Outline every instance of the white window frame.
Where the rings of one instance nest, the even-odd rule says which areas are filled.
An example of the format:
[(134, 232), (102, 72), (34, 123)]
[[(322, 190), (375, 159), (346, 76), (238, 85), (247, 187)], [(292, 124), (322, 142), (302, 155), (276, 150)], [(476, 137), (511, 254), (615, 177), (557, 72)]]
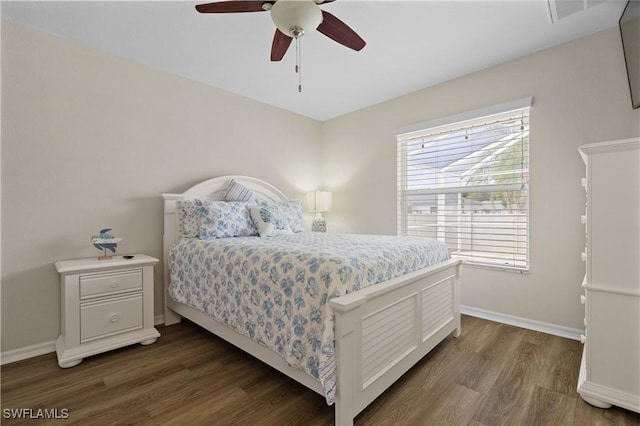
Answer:
[[(404, 127), (396, 130), (395, 135), (398, 143), (397, 188), (398, 201), (397, 206), (397, 213), (398, 235), (404, 235), (408, 233), (407, 228), (408, 215), (406, 203), (407, 197), (417, 192), (427, 194), (459, 193), (463, 191), (459, 188), (408, 190), (402, 185), (406, 185), (407, 161), (406, 141), (432, 132), (437, 128), (450, 129), (464, 127), (464, 122), (478, 120), (488, 116), (526, 109), (532, 107), (532, 96), (520, 99), (490, 106)], [(468, 260), (467, 265), (501, 270), (514, 271), (524, 273), (529, 272), (530, 264), (530, 250), (529, 246), (530, 238), (530, 217), (529, 213), (530, 191), (527, 191), (526, 230), (525, 264), (516, 266), (501, 264), (497, 262), (485, 262)], [(521, 189), (519, 184), (486, 185), (482, 187), (465, 187), (464, 192), (478, 191), (495, 192), (515, 190)], [(438, 225), (435, 237), (444, 242), (444, 230)]]

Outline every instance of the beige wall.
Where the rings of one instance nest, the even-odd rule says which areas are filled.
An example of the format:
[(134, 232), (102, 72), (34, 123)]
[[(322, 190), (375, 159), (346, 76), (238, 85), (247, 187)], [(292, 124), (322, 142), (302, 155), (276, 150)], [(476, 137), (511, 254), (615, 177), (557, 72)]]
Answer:
[(521, 274), (466, 267), (464, 271), (462, 304), (474, 307), (572, 328), (582, 329), (583, 309), (578, 297), (585, 268), (579, 256), (584, 246), (584, 228), (579, 221), (584, 211), (585, 197), (579, 181), (584, 174), (584, 166), (576, 150), (581, 144), (632, 137), (640, 135), (640, 110), (632, 110), (620, 38), (617, 27), (606, 31), (500, 65), (325, 122), (323, 126), (323, 174), (325, 187), (334, 191), (334, 211), (327, 215), (328, 227), (337, 232), (392, 234), (396, 232), (396, 144), (393, 131), (404, 126), (525, 97), (532, 96), (530, 162), (531, 195), (530, 226), (531, 273)]
[[(204, 178), (225, 174), (248, 174), (267, 180), (293, 196), (323, 184), (334, 192), (334, 210), (326, 215), (330, 231), (389, 234), (396, 232), (396, 192), (395, 128), (533, 95), (531, 153), (531, 274), (523, 275), (472, 268), (465, 269), (463, 299), (465, 305), (573, 328), (582, 328), (582, 307), (577, 299), (584, 268), (579, 255), (585, 240), (579, 220), (585, 205), (579, 182), (585, 171), (576, 150), (580, 144), (640, 135), (640, 110), (631, 110), (621, 46), (616, 28), (411, 94), (322, 123), (11, 24), (2, 22), (2, 352), (53, 341), (59, 331), (59, 283), (53, 264), (56, 260), (97, 255), (88, 238), (102, 227), (112, 227), (116, 235), (124, 237), (119, 252), (144, 252), (161, 258), (162, 210), (160, 193), (181, 191)], [(156, 313), (161, 314), (161, 266), (156, 267)]]
[[(53, 263), (57, 260), (98, 255), (89, 238), (102, 227), (111, 227), (115, 235), (123, 237), (118, 252), (142, 252), (161, 258), (162, 214), (161, 193), (181, 191), (206, 178), (227, 174), (247, 174), (267, 180), (292, 196), (316, 188), (319, 183), (320, 122), (162, 72), (3, 21), (2, 26), (2, 307), (2, 352), (55, 340), (59, 331), (59, 283)], [(155, 312), (161, 314), (161, 267), (157, 265)]]

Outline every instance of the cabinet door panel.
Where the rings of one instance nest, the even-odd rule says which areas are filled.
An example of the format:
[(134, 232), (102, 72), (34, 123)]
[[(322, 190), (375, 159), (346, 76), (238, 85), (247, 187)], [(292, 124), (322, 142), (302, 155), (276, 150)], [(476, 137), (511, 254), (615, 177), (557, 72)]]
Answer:
[(590, 380), (601, 385), (636, 395), (640, 395), (640, 342), (638, 338), (638, 324), (640, 324), (640, 297), (636, 297), (598, 291), (588, 291), (588, 302), (590, 310), (590, 316), (588, 334), (589, 349), (587, 361)]

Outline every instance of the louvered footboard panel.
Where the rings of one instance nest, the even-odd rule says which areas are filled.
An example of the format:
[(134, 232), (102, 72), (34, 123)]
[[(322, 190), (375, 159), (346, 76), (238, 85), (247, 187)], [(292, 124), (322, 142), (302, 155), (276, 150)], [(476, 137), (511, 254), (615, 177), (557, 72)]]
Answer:
[(338, 389), (336, 396), (336, 425), (351, 425), (354, 417), (445, 338), (452, 333), (457, 337), (460, 332), (459, 298), (460, 272), (462, 261), (450, 260), (439, 265), (394, 279), (382, 284), (330, 300), (335, 313), (337, 375)]
[(365, 317), (362, 320), (362, 372), (363, 388), (389, 369), (405, 356), (408, 352), (416, 347), (415, 341), (417, 322), (416, 310), (417, 294), (413, 294), (405, 298)]
[(434, 285), (423, 290), (422, 295), (423, 331), (423, 341), (425, 341), (449, 321), (453, 320), (455, 315), (453, 278), (449, 278), (439, 282)]

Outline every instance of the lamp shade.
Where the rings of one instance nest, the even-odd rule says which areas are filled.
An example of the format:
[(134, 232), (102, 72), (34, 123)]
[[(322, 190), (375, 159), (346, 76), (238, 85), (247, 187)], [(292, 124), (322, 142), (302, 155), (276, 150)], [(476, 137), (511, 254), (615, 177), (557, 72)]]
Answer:
[(327, 212), (331, 210), (332, 198), (332, 193), (328, 191), (316, 191), (307, 193), (307, 207), (309, 211), (316, 212)]

